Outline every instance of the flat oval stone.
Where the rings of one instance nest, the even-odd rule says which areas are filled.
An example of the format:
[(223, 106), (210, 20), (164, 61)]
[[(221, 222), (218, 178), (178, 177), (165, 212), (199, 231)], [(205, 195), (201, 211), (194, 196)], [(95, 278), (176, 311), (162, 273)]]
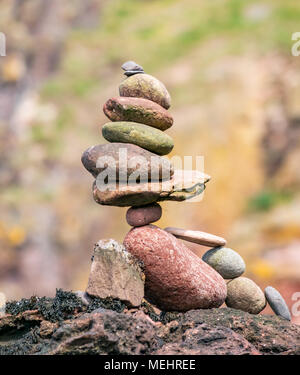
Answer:
[(125, 184), (121, 183), (113, 184), (101, 184), (98, 179), (93, 184), (93, 195), (94, 199), (98, 204), (123, 207), (130, 206), (139, 206), (149, 204), (155, 202), (168, 200), (173, 201), (182, 201), (193, 198), (200, 195), (205, 190), (205, 185), (211, 177), (198, 171), (191, 171), (175, 170), (174, 174), (170, 180), (149, 182), (143, 182), (139, 184)]
[(265, 308), (266, 304), (266, 300), (264, 294), (257, 284), (253, 281), (245, 277), (239, 277), (232, 280), (227, 283), (227, 291), (226, 306), (237, 309), (253, 314), (257, 314), (261, 312)]
[(265, 296), (270, 306), (276, 315), (280, 316), (287, 320), (291, 321), (291, 315), (288, 307), (285, 301), (279, 292), (274, 288), (270, 286), (269, 286), (265, 288)]
[(119, 89), (120, 96), (126, 97), (130, 97), (145, 98), (157, 103), (166, 109), (170, 108), (171, 102), (170, 95), (167, 90), (163, 83), (154, 77), (150, 75), (146, 74), (136, 74), (131, 76), (126, 79), (120, 84)]
[(126, 249), (138, 259), (144, 263), (144, 270), (146, 278), (145, 285), (145, 295), (147, 299), (161, 309), (167, 311), (187, 311), (193, 309), (202, 309), (218, 307), (223, 303), (226, 297), (226, 285), (224, 279), (214, 270), (204, 262), (175, 237), (169, 233), (153, 225), (145, 225), (147, 226), (133, 228), (126, 236), (124, 240), (124, 245)]
[(176, 237), (190, 242), (199, 244), (205, 246), (215, 247), (218, 246), (222, 246), (226, 244), (226, 240), (223, 238), (204, 232), (184, 229), (172, 227), (168, 227), (164, 229), (166, 230), (166, 231), (172, 234)]
[(160, 130), (154, 128), (143, 124), (132, 122), (111, 122), (105, 124), (102, 128), (102, 133), (104, 138), (110, 142), (114, 142), (129, 143), (134, 144), (159, 155), (165, 155), (171, 152), (173, 148), (174, 144), (172, 138), (168, 135)]
[[(148, 151), (134, 144), (118, 143), (108, 143), (89, 147), (83, 154), (81, 160), (85, 168), (96, 178), (101, 172), (106, 171), (111, 176), (115, 176), (117, 181), (126, 181), (138, 171), (147, 181), (168, 180), (175, 173), (172, 165), (167, 158), (164, 158)], [(139, 180), (143, 181), (143, 177)], [(98, 163), (102, 160), (101, 164)]]
[(129, 225), (135, 227), (143, 226), (157, 221), (161, 218), (162, 212), (161, 206), (157, 203), (153, 203), (153, 204), (142, 206), (129, 208), (126, 214), (126, 220)]
[(154, 127), (163, 131), (171, 127), (173, 123), (173, 119), (169, 112), (155, 102), (142, 98), (117, 97), (109, 99), (104, 105), (103, 110), (106, 116), (112, 121), (127, 121), (140, 123)]
[(245, 263), (241, 256), (236, 252), (230, 248), (222, 247), (218, 247), (209, 250), (203, 255), (202, 260), (204, 261), (217, 271), (225, 279), (233, 279), (240, 276), (244, 273), (245, 269)]

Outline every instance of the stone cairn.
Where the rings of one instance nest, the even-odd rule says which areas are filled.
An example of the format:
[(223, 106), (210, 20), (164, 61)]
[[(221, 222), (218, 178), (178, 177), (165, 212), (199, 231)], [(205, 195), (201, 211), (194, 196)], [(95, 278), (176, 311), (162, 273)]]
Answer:
[[(225, 239), (207, 233), (170, 227), (162, 229), (152, 224), (161, 218), (162, 210), (158, 202), (167, 200), (184, 201), (202, 193), (210, 177), (200, 172), (175, 170), (168, 159), (161, 157), (170, 153), (174, 146), (172, 138), (164, 132), (173, 125), (173, 119), (168, 110), (171, 103), (171, 98), (166, 88), (158, 79), (145, 73), (142, 67), (131, 60), (122, 65), (126, 78), (119, 86), (119, 97), (110, 98), (104, 105), (103, 109), (106, 116), (111, 120), (102, 127), (103, 137), (111, 143), (92, 146), (82, 154), (82, 164), (96, 179), (93, 185), (93, 196), (96, 202), (102, 205), (130, 207), (126, 214), (127, 223), (133, 227), (125, 237), (123, 245), (112, 239), (99, 241), (95, 246), (90, 276), (86, 292), (80, 295), (87, 300), (91, 297), (109, 298), (118, 298), (127, 304), (128, 308), (139, 306), (144, 298), (162, 311), (187, 311), (193, 309), (206, 309), (219, 307), (225, 302), (227, 306), (258, 315), (265, 307), (267, 300), (276, 314), (290, 320), (290, 312), (280, 293), (272, 287), (267, 287), (264, 293), (252, 280), (241, 276), (245, 270), (245, 263), (238, 253), (227, 247)], [(188, 249), (180, 239), (211, 247), (201, 258)]]

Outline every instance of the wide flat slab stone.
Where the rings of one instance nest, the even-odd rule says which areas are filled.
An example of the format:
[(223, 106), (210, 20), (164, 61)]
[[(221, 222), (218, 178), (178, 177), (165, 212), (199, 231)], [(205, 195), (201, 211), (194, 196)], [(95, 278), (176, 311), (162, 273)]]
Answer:
[(205, 188), (205, 184), (210, 180), (210, 176), (198, 171), (193, 171), (175, 170), (171, 179), (167, 181), (156, 181), (150, 183), (130, 184), (123, 184), (119, 183), (113, 184), (100, 184), (94, 181), (93, 188), (93, 196), (95, 201), (102, 205), (107, 205), (124, 207), (129, 206), (139, 206), (149, 204), (155, 202), (170, 200), (171, 201), (183, 201), (199, 197)]

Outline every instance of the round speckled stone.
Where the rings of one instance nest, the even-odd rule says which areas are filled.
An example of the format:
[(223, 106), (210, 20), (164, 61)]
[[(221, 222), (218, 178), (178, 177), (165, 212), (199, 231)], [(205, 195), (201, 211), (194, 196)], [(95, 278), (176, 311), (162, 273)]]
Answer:
[(132, 97), (143, 98), (151, 100), (157, 103), (166, 109), (170, 108), (171, 102), (170, 95), (163, 83), (154, 77), (150, 75), (146, 74), (134, 74), (126, 79), (120, 84), (119, 89), (120, 96), (127, 97)]
[(241, 310), (249, 313), (256, 314), (260, 313), (264, 309), (266, 305), (266, 300), (264, 294), (257, 284), (253, 281), (245, 277), (239, 277), (234, 279), (227, 283), (227, 292), (226, 305), (229, 307)]
[(129, 225), (133, 227), (137, 227), (146, 225), (157, 221), (161, 218), (162, 212), (161, 206), (157, 203), (152, 204), (138, 207), (133, 207), (129, 208), (126, 214), (126, 220)]
[(219, 272), (224, 279), (233, 279), (240, 276), (244, 273), (245, 269), (245, 263), (241, 256), (236, 252), (230, 248), (222, 247), (218, 247), (209, 250), (203, 255), (202, 259), (218, 272)]
[(265, 288), (265, 294), (267, 301), (272, 309), (276, 315), (280, 316), (287, 320), (291, 320), (291, 317), (289, 309), (285, 301), (279, 292), (274, 288), (270, 286), (269, 286)]
[(129, 143), (134, 144), (154, 153), (161, 155), (165, 155), (171, 152), (174, 146), (173, 139), (168, 135), (162, 131), (146, 125), (138, 123), (132, 122), (110, 122), (105, 124), (102, 128), (102, 133), (104, 138), (110, 142), (114, 142)]

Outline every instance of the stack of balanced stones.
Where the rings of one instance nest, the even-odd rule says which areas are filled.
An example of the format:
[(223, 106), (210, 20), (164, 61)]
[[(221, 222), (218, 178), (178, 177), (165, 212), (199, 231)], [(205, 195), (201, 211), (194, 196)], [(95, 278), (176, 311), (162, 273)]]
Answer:
[[(264, 293), (252, 280), (241, 276), (245, 270), (245, 263), (238, 253), (227, 247), (225, 239), (208, 233), (170, 227), (162, 229), (152, 224), (161, 218), (162, 209), (158, 202), (167, 200), (176, 201), (184, 201), (202, 193), (210, 177), (200, 172), (175, 170), (169, 160), (163, 157), (172, 151), (174, 144), (172, 138), (164, 132), (173, 125), (173, 119), (168, 110), (171, 103), (171, 98), (165, 86), (156, 78), (145, 73), (142, 67), (131, 60), (122, 65), (126, 77), (119, 87), (119, 96), (108, 99), (103, 108), (105, 114), (111, 121), (102, 126), (102, 136), (111, 143), (92, 146), (82, 154), (82, 164), (96, 179), (93, 185), (93, 196), (96, 202), (102, 205), (130, 207), (126, 214), (127, 223), (133, 227), (126, 236), (123, 243), (124, 249), (133, 257), (143, 264), (145, 279), (145, 298), (163, 311), (187, 311), (191, 309), (213, 308), (221, 306), (225, 302), (227, 306), (255, 314), (259, 313), (265, 308), (267, 300), (277, 314), (290, 319), (289, 311), (282, 297), (274, 288), (268, 287)], [(187, 241), (210, 247), (201, 259), (180, 240)], [(95, 280), (90, 278), (89, 284), (95, 284)]]

